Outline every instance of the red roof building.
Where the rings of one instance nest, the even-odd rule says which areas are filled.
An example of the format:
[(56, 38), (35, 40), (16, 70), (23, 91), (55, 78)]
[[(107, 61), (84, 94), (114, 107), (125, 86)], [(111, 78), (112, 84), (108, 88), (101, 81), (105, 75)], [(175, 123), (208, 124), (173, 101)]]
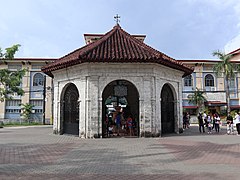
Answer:
[[(131, 135), (139, 137), (148, 135), (156, 137), (168, 133), (179, 133), (182, 126), (181, 116), (182, 108), (182, 78), (192, 73), (193, 69), (155, 49), (143, 43), (145, 35), (131, 35), (125, 31), (117, 24), (114, 28), (105, 34), (85, 35), (86, 45), (66, 55), (43, 67), (42, 71), (53, 78), (54, 92), (54, 117), (53, 129), (55, 133), (63, 134), (64, 133), (77, 135), (84, 138), (103, 137), (108, 137), (106, 122), (109, 118), (115, 121), (116, 114), (121, 113), (126, 118), (131, 115), (136, 121), (136, 126)], [(116, 135), (125, 136), (127, 132), (113, 124)]]

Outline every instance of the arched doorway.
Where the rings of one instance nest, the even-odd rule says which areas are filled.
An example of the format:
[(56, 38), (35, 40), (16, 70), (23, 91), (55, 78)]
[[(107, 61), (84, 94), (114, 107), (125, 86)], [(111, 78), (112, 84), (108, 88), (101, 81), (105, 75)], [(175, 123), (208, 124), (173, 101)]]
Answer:
[(162, 89), (161, 94), (161, 130), (162, 134), (173, 133), (174, 131), (175, 122), (174, 117), (174, 99), (173, 92), (171, 88), (168, 84), (165, 84)]
[(68, 84), (65, 90), (62, 103), (62, 113), (61, 113), (63, 120), (63, 133), (75, 135), (79, 135), (79, 102), (78, 104), (79, 95), (77, 87), (72, 83), (71, 83), (69, 84)]
[[(102, 115), (103, 119), (102, 124), (102, 131), (103, 137), (115, 137), (120, 136), (120, 137), (127, 136), (139, 137), (139, 94), (137, 88), (130, 82), (126, 80), (117, 80), (110, 83), (105, 87), (103, 92), (102, 95), (103, 100), (102, 103)], [(121, 121), (121, 125), (119, 129), (118, 130), (117, 125), (115, 122), (115, 117), (117, 114), (121, 114), (121, 115), (124, 120)], [(130, 115), (133, 120), (133, 126), (131, 134), (130, 135), (130, 130), (127, 126), (127, 120)], [(109, 135), (109, 127), (114, 129), (113, 130), (113, 134)]]

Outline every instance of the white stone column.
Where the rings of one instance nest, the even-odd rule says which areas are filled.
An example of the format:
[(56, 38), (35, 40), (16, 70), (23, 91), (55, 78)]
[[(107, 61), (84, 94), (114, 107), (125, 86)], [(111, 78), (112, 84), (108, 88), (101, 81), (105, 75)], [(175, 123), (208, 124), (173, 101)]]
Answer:
[(86, 86), (85, 99), (85, 130), (86, 128), (85, 133), (86, 133), (85, 137), (87, 138), (91, 137), (91, 133), (90, 118), (91, 117), (89, 113), (90, 111), (90, 97), (89, 93), (90, 95), (89, 85), (90, 81), (89, 83), (90, 80), (88, 79), (90, 79), (88, 75), (86, 78), (86, 83), (85, 81)]
[(183, 115), (182, 100), (182, 81), (179, 81), (178, 84), (178, 91), (177, 106), (178, 118), (179, 122), (178, 124), (178, 128), (183, 128)]
[(156, 104), (155, 121), (156, 133), (158, 133), (158, 136), (161, 132), (161, 98), (160, 94), (161, 96), (160, 85), (160, 79), (157, 79), (156, 82)]
[(156, 81), (155, 77), (152, 77), (151, 80), (151, 88), (152, 86), (151, 91), (151, 114), (152, 112), (151, 119), (151, 132), (155, 134), (156, 132)]
[(79, 99), (80, 97), (79, 102), (79, 137), (83, 138), (87, 138), (87, 128), (86, 124), (87, 126), (86, 119), (86, 103), (87, 105), (86, 96), (86, 88), (87, 84), (86, 79), (85, 77), (81, 79), (79, 85)]
[[(102, 132), (103, 134), (102, 129), (102, 123), (103, 119), (102, 114), (102, 98), (99, 98), (98, 101), (98, 132), (100, 136), (101, 139), (103, 135)], [(101, 97), (100, 95), (99, 97)]]
[(98, 127), (100, 122), (99, 121), (99, 105), (98, 101), (99, 99), (98, 95), (99, 93), (99, 76), (91, 76), (89, 80), (88, 95), (90, 102), (89, 106), (90, 104), (88, 115), (90, 116), (88, 117), (89, 121), (90, 134), (90, 138), (97, 137), (98, 137), (99, 133), (99, 127)]
[(59, 82), (55, 81), (53, 81), (54, 91), (54, 98), (52, 104), (53, 102), (53, 117), (54, 115), (53, 120), (53, 133), (56, 134), (60, 134), (60, 114), (61, 116), (60, 111), (60, 99), (61, 93), (59, 91)]
[(151, 132), (151, 128), (152, 114), (152, 110), (151, 97), (152, 85), (151, 81), (151, 77), (145, 77), (143, 78), (144, 82), (144, 92), (143, 90), (144, 94), (144, 131), (147, 132)]
[(139, 101), (139, 132), (140, 130), (139, 134), (141, 138), (142, 134), (144, 137), (145, 127), (145, 120), (144, 116), (145, 118), (144, 105), (144, 100), (140, 98)]

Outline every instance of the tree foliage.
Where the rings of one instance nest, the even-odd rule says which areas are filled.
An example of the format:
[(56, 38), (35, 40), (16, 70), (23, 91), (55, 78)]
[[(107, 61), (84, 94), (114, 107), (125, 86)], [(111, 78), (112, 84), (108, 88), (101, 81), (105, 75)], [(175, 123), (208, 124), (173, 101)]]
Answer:
[(225, 76), (226, 76), (229, 81), (231, 79), (229, 78), (235, 77), (234, 71), (238, 69), (238, 66), (235, 64), (231, 63), (230, 59), (232, 58), (232, 55), (226, 54), (222, 52), (221, 52), (218, 50), (213, 52), (213, 56), (217, 56), (221, 61), (218, 63), (213, 67), (213, 71), (219, 76), (220, 76), (222, 72), (224, 75)]
[(21, 104), (22, 108), (20, 109), (22, 109), (22, 113), (21, 114), (24, 118), (25, 120), (29, 120), (33, 109), (34, 105), (27, 103), (25, 104)]
[(5, 52), (4, 54), (1, 48), (0, 49), (0, 58), (3, 59), (11, 59), (9, 60), (13, 59), (15, 54), (19, 49), (21, 45), (20, 44), (16, 44), (10, 47), (6, 48), (5, 47)]
[(199, 110), (202, 111), (204, 106), (204, 104), (207, 100), (204, 94), (206, 93), (202, 91), (200, 91), (197, 87), (194, 92), (192, 93), (194, 94), (189, 94), (188, 97), (189, 104), (190, 103), (198, 106)]
[[(26, 72), (26, 69), (19, 70), (17, 71), (13, 71), (13, 72), (7, 69), (0, 69), (0, 101), (4, 101), (6, 99), (12, 99), (10, 98), (14, 95), (23, 95), (24, 93), (24, 92), (20, 85), (21, 85), (22, 79)], [(17, 44), (5, 49), (5, 53), (3, 52), (1, 48), (0, 49), (0, 60), (4, 61), (3, 62), (6, 60), (11, 60), (13, 59), (15, 54), (18, 50), (20, 46), (21, 45)]]

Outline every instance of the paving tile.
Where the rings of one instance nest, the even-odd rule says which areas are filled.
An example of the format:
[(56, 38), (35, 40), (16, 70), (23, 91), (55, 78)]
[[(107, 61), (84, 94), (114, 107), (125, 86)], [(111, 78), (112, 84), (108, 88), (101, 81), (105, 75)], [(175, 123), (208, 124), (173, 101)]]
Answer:
[(37, 127), (17, 128), (6, 128), (0, 129), (0, 179), (92, 179), (102, 179), (106, 180), (125, 179), (131, 180), (142, 179), (146, 180), (159, 179), (182, 179), (186, 180), (195, 179), (224, 179), (239, 180), (240, 173), (239, 169), (240, 165), (240, 137), (235, 135), (226, 135), (224, 126), (221, 133), (205, 134), (200, 134), (196, 126), (192, 126), (181, 134), (176, 134), (166, 135), (160, 138), (121, 138), (99, 139), (82, 139), (74, 136), (64, 135), (53, 135), (51, 126), (41, 126)]

